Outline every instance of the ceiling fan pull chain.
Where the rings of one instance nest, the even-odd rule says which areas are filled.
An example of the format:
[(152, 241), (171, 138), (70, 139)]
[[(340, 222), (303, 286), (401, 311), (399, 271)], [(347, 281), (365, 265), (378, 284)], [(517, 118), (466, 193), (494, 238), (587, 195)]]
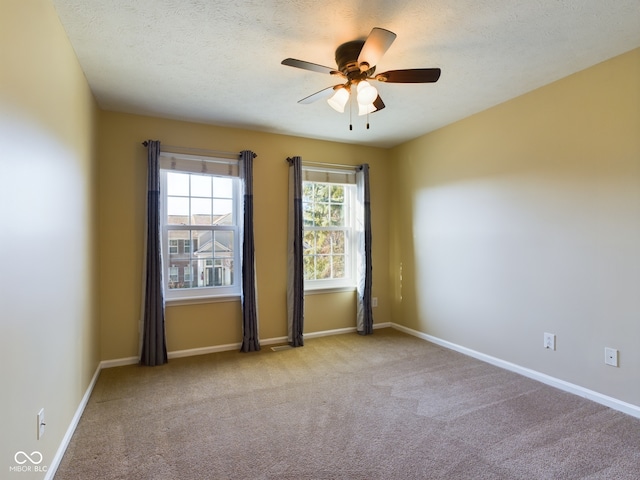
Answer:
[(352, 131), (353, 129), (352, 120), (353, 102), (353, 95), (350, 95), (349, 102), (349, 107), (350, 121), (349, 130)]

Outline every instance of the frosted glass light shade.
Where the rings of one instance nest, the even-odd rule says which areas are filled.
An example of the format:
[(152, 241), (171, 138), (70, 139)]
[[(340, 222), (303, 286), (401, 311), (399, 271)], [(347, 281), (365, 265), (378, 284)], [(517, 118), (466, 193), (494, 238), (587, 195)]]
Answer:
[(374, 105), (373, 103), (372, 103), (368, 105), (364, 105), (358, 104), (359, 108), (358, 116), (359, 115), (360, 116), (375, 112), (377, 109)]
[(349, 99), (349, 91), (345, 88), (340, 88), (335, 91), (334, 95), (327, 100), (328, 104), (335, 110), (343, 114), (346, 103)]
[(358, 83), (357, 88), (357, 100), (359, 105), (369, 105), (373, 103), (377, 97), (378, 93), (375, 87), (374, 87), (366, 81), (363, 80)]

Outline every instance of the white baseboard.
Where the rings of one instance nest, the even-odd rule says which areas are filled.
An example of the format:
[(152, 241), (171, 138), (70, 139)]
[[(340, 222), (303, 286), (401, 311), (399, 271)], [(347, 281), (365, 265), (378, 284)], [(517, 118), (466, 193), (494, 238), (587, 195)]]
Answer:
[[(227, 351), (239, 350), (241, 347), (241, 343), (228, 344), (190, 349), (167, 352), (168, 359), (187, 357)], [(138, 364), (139, 357), (125, 357), (119, 359), (105, 360), (100, 363), (99, 369)], [(346, 328), (305, 333), (303, 338), (317, 338), (326, 336), (343, 334), (356, 332), (356, 327), (350, 327)], [(286, 336), (259, 340), (260, 344), (265, 346), (284, 343), (288, 340)], [(389, 322), (372, 325), (374, 329), (384, 328), (388, 328), (393, 325)]]
[[(327, 336), (345, 334), (349, 333), (353, 333), (357, 331), (357, 327), (348, 327), (344, 328), (324, 331), (316, 332), (305, 333), (303, 337), (308, 339), (317, 338)], [(386, 323), (374, 324), (373, 329), (387, 328), (391, 327), (391, 322)]]
[(271, 345), (287, 343), (288, 342), (288, 338), (287, 336), (284, 336), (280, 337), (274, 337), (270, 339), (260, 339), (260, 346), (265, 345), (263, 346)]
[(99, 376), (101, 369), (101, 364), (99, 364), (93, 376), (77, 409), (52, 461), (49, 465), (45, 476), (45, 480), (52, 480), (64, 455), (87, 404)]
[(384, 322), (386, 323), (375, 324), (373, 325), (373, 329), (391, 328), (393, 324), (390, 322)]
[(599, 403), (613, 409), (635, 417), (640, 419), (640, 407), (600, 393), (530, 369), (473, 350), (441, 339), (392, 322), (391, 327), (408, 334), (477, 359), (496, 366), (522, 375), (559, 389)]
[(356, 332), (356, 327), (349, 327), (345, 328), (324, 331), (304, 333), (303, 336), (306, 339), (318, 338), (327, 336), (343, 334)]
[(178, 358), (208, 354), (234, 350), (238, 349), (239, 350), (241, 346), (241, 343), (235, 343), (233, 344), (229, 344), (214, 346), (191, 349), (170, 352), (169, 351), (167, 355), (169, 359)]
[(101, 362), (99, 367), (100, 369), (116, 367), (136, 364), (140, 361), (138, 357), (127, 357), (123, 358), (110, 360), (106, 360)]

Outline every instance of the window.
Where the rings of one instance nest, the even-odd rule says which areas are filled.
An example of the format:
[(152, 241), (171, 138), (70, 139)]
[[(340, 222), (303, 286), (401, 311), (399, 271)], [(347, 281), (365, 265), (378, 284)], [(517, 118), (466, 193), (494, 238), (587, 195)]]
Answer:
[[(163, 239), (163, 264), (167, 269), (165, 293), (167, 299), (237, 295), (240, 291), (239, 229), (238, 224), (240, 206), (239, 179), (232, 172), (238, 168), (226, 160), (221, 160), (222, 167), (209, 165), (210, 160), (189, 161), (191, 156), (178, 157), (179, 166), (174, 155), (169, 161), (161, 158), (162, 231)], [(221, 170), (230, 174), (220, 175)]]
[[(354, 265), (355, 239), (355, 217), (353, 211), (355, 203), (355, 184), (343, 182), (352, 177), (341, 172), (337, 178), (327, 172), (303, 169), (303, 229), (303, 264), (305, 289), (348, 287), (355, 285)], [(318, 179), (325, 181), (314, 181)]]
[(192, 270), (193, 272), (192, 266), (188, 265), (190, 266), (185, 266), (183, 271), (184, 273), (184, 281), (185, 285), (189, 284), (191, 287), (190, 282), (192, 282)]
[(179, 278), (178, 267), (174, 265), (173, 265), (169, 267), (169, 284), (173, 286), (174, 285), (175, 285), (179, 282)]

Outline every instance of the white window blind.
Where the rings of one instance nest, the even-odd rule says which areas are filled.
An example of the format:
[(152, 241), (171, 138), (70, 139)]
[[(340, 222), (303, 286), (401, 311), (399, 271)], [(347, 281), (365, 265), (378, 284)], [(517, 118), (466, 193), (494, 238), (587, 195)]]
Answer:
[(181, 154), (166, 152), (161, 152), (160, 157), (160, 169), (171, 170), (193, 173), (201, 173), (213, 175), (217, 175), (239, 177), (238, 161), (234, 159), (228, 159), (185, 154)]
[(303, 181), (328, 183), (351, 184), (356, 184), (355, 166), (353, 171), (347, 170), (330, 169), (319, 167), (307, 166), (303, 165), (302, 170)]

